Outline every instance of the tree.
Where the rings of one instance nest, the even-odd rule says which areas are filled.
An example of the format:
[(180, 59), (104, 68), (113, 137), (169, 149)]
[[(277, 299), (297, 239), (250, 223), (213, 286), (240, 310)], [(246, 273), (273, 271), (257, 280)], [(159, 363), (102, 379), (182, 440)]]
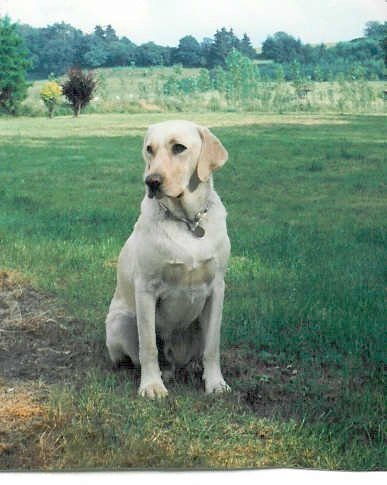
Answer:
[(204, 37), (200, 45), (201, 50), (202, 54), (202, 62), (201, 60), (202, 65), (206, 67), (210, 67), (209, 63), (212, 46), (214, 42), (212, 38)]
[(382, 40), (387, 34), (386, 29), (387, 31), (387, 22), (382, 23), (377, 21), (370, 21), (366, 23), (364, 31), (366, 37), (370, 37), (375, 38), (379, 40)]
[(26, 71), (30, 65), (30, 63), (27, 58), (28, 53), (20, 36), (18, 33), (16, 24), (12, 24), (8, 17), (0, 18), (0, 110), (12, 115), (16, 115), (22, 101), (26, 98), (28, 85), (26, 78)]
[(269, 36), (262, 44), (262, 53), (263, 57), (282, 63), (287, 62), (292, 62), (299, 59), (302, 55), (303, 48), (301, 41), (284, 32), (276, 32), (273, 36)]
[(136, 48), (135, 44), (125, 37), (124, 37), (119, 40), (113, 41), (109, 44), (108, 51), (108, 57), (105, 65), (112, 66), (127, 66), (132, 64), (135, 60), (135, 54)]
[(30, 61), (29, 72), (38, 72), (41, 59), (42, 44), (41, 39), (41, 33), (42, 29), (38, 28), (32, 27), (26, 24), (18, 24), (17, 27), (18, 32), (22, 39), (24, 43)]
[(104, 30), (102, 26), (98, 25), (96, 25), (94, 29), (94, 35), (102, 40), (104, 40), (105, 36)]
[(240, 41), (239, 48), (240, 51), (243, 55), (252, 59), (255, 59), (257, 56), (257, 54), (251, 43), (251, 39), (247, 36), (246, 32), (243, 36), (242, 40)]
[(56, 23), (45, 28), (41, 29), (40, 37), (39, 54), (40, 62), (38, 68), (39, 72), (43, 74), (53, 73), (57, 75), (63, 74), (73, 65), (79, 64), (81, 56), (80, 50), (82, 45), (82, 39), (83, 35), (81, 31), (62, 21), (61, 23)]
[(175, 52), (173, 58), (174, 62), (180, 63), (185, 67), (197, 67), (201, 66), (202, 60), (202, 50), (200, 44), (193, 36), (189, 35), (180, 39), (178, 47)]
[(58, 103), (62, 94), (62, 89), (60, 85), (55, 81), (50, 81), (45, 83), (42, 88), (40, 92), (40, 97), (48, 110), (48, 114), (49, 118), (52, 118), (54, 110)]
[(220, 65), (224, 68), (226, 58), (233, 48), (239, 50), (240, 42), (238, 38), (234, 34), (231, 28), (228, 32), (224, 26), (221, 30), (217, 30), (214, 36), (214, 41), (210, 48), (208, 63), (210, 68)]
[(87, 38), (87, 51), (83, 57), (86, 65), (93, 67), (103, 67), (123, 66), (127, 65), (134, 60), (134, 44), (130, 42), (127, 38), (119, 39), (113, 27), (109, 24), (105, 29), (98, 24), (95, 28), (94, 33)]
[(82, 60), (81, 64), (87, 66), (94, 68), (104, 66), (108, 58), (109, 53), (108, 52), (104, 41), (101, 36), (95, 33), (85, 36), (83, 40), (83, 45)]
[(115, 42), (119, 40), (114, 28), (109, 24), (105, 29), (104, 33), (104, 37), (107, 42)]
[(62, 88), (63, 94), (68, 100), (74, 112), (74, 116), (78, 116), (83, 108), (90, 102), (93, 97), (97, 83), (92, 71), (85, 72), (78, 68), (72, 67), (68, 73), (68, 79), (63, 83)]
[(240, 51), (233, 49), (228, 55), (225, 62), (226, 64), (226, 71), (227, 85), (226, 94), (227, 98), (235, 104), (239, 104), (244, 100), (254, 97), (256, 93), (257, 81), (259, 78), (259, 72), (251, 59), (243, 55)]
[(387, 35), (383, 38), (382, 45), (383, 50), (384, 54), (384, 63), (386, 67), (387, 65)]
[(384, 54), (384, 63), (387, 67), (387, 22), (382, 23), (375, 21), (370, 21), (366, 23), (365, 32), (366, 37), (374, 39), (378, 42)]
[(157, 45), (153, 42), (149, 42), (139, 46), (136, 50), (135, 59), (136, 65), (143, 66), (147, 66), (168, 65), (168, 55), (170, 55), (170, 48), (165, 47)]

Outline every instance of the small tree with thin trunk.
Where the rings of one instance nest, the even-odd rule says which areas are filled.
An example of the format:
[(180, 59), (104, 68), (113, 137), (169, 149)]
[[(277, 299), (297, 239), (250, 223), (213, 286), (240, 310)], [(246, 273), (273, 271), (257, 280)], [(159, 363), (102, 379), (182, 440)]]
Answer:
[(66, 97), (70, 104), (74, 113), (74, 116), (78, 116), (83, 108), (90, 102), (93, 97), (97, 83), (93, 71), (84, 72), (79, 68), (72, 67), (68, 72), (68, 78), (62, 85), (62, 91), (64, 96)]
[(62, 89), (60, 85), (55, 81), (49, 81), (43, 86), (40, 92), (40, 97), (47, 108), (49, 118), (53, 118), (53, 113), (55, 108), (59, 102), (62, 94)]

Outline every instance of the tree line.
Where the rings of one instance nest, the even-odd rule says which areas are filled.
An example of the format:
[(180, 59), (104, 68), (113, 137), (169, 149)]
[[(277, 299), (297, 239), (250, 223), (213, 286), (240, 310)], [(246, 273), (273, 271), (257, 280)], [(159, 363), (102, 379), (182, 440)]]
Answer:
[(206, 38), (200, 44), (193, 36), (188, 35), (180, 39), (178, 47), (161, 46), (153, 42), (148, 42), (138, 46), (126, 37), (119, 37), (111, 25), (105, 27), (97, 25), (92, 34), (85, 34), (67, 23), (61, 22), (42, 28), (36, 28), (24, 24), (18, 26), (18, 30), (26, 45), (30, 55), (31, 65), (30, 73), (47, 76), (48, 74), (61, 75), (74, 65), (91, 69), (102, 67), (133, 66), (138, 66), (142, 67), (181, 64), (185, 67), (204, 67), (211, 68), (224, 63), (227, 55), (234, 47), (248, 57), (254, 58), (256, 53), (247, 34), (240, 39), (235, 35), (232, 29), (228, 30), (224, 28), (217, 31), (212, 39)]
[(29, 74), (35, 77), (52, 75), (59, 76), (73, 66), (91, 69), (102, 67), (135, 66), (141, 67), (180, 64), (184, 67), (198, 67), (213, 69), (219, 66), (224, 67), (228, 54), (234, 49), (251, 59), (274, 61), (260, 66), (262, 74), (270, 78), (275, 77), (278, 65), (282, 66), (285, 78), (292, 79), (293, 63), (301, 64), (304, 75), (317, 80), (331, 80), (342, 72), (346, 77), (361, 75), (369, 79), (382, 79), (384, 66), (383, 57), (387, 46), (382, 42), (385, 37), (386, 23), (370, 22), (366, 24), (364, 37), (347, 42), (340, 42), (331, 48), (324, 45), (312, 46), (284, 32), (278, 32), (263, 41), (262, 52), (258, 54), (246, 33), (239, 39), (231, 29), (221, 28), (210, 38), (205, 38), (200, 42), (190, 34), (180, 39), (177, 47), (162, 46), (152, 42), (137, 45), (126, 37), (119, 37), (111, 25), (103, 26), (97, 25), (91, 34), (86, 34), (63, 21), (43, 28), (37, 28), (23, 24), (18, 26), (18, 31), (25, 43), (31, 64)]
[[(336, 79), (338, 75), (342, 75), (346, 78), (356, 79), (360, 78), (373, 79), (383, 79), (385, 63), (387, 65), (387, 48), (386, 37), (387, 21), (383, 24), (376, 21), (370, 21), (365, 25), (364, 37), (345, 42), (339, 42), (329, 48), (323, 44), (315, 46), (304, 44), (299, 40), (284, 32), (278, 32), (266, 39), (262, 46), (262, 57), (273, 60), (277, 65), (282, 65), (286, 79), (293, 79), (294, 64), (299, 65), (302, 75), (308, 78), (319, 81), (330, 81)], [(273, 72), (276, 67), (272, 65), (266, 67)]]

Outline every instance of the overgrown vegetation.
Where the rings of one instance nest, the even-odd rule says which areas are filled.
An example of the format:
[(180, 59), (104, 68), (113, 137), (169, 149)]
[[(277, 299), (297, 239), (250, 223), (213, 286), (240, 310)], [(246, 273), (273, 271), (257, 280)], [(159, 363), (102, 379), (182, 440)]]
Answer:
[[(19, 436), (11, 450), (0, 446), (0, 461), (5, 468), (11, 455), (17, 468), (98, 469), (208, 467), (292, 467), (357, 470), (380, 470), (386, 467), (383, 376), (384, 344), (383, 338), (386, 242), (384, 164), (385, 116), (369, 116), (264, 115), (229, 113), (183, 114), (187, 118), (211, 127), (230, 153), (230, 161), (215, 175), (215, 185), (227, 208), (232, 254), (226, 280), (222, 354), (226, 377), (234, 389), (230, 396), (205, 398), (200, 380), (182, 374), (165, 402), (145, 402), (136, 396), (138, 374), (128, 369), (112, 375), (104, 343), (104, 319), (114, 287), (116, 258), (136, 219), (143, 194), (141, 144), (147, 124), (177, 115), (149, 114), (143, 115), (88, 115), (78, 119), (0, 119), (0, 176), (4, 182), (0, 188), (0, 267), (17, 270), (40, 291), (49, 292), (66, 311), (44, 314), (45, 325), (9, 327), (1, 334), (3, 351), (14, 337), (25, 363), (19, 380), (38, 369), (35, 396), (31, 384), (0, 382), (3, 390), (16, 389), (15, 400), (8, 392), (5, 407), (14, 421), (13, 428), (28, 431), (28, 444)], [(24, 409), (33, 404), (37, 414), (27, 430), (23, 415), (12, 410), (17, 403)], [(33, 444), (37, 460), (25, 448)], [(54, 364), (44, 370), (45, 359)], [(59, 332), (48, 338), (50, 328)], [(0, 433), (0, 442), (9, 435)], [(29, 291), (19, 291), (19, 299)]]
[(292, 66), (292, 82), (286, 82), (285, 75), (282, 68), (277, 68), (275, 80), (268, 80), (262, 73), (261, 66), (256, 64), (236, 50), (232, 50), (226, 58), (224, 70), (220, 65), (210, 74), (205, 70), (201, 70), (197, 76), (178, 78), (178, 70), (175, 75), (170, 77), (164, 85), (164, 94), (179, 97), (189, 96), (196, 94), (206, 93), (210, 101), (207, 108), (211, 109), (211, 100), (214, 110), (220, 109), (256, 111), (282, 112), (295, 111), (340, 111), (359, 112), (381, 110), (383, 106), (383, 94), (380, 84), (378, 91), (373, 88), (360, 73), (355, 79), (348, 81), (342, 76), (334, 83), (312, 83), (308, 77), (303, 74), (300, 63), (295, 62)]
[[(338, 81), (329, 83), (309, 81), (301, 72), (298, 65), (294, 65), (294, 82), (287, 82), (281, 69), (277, 70), (277, 77), (274, 81), (265, 80), (260, 67), (237, 51), (233, 51), (227, 56), (225, 68), (218, 66), (212, 73), (206, 69), (187, 69), (177, 66), (170, 68), (122, 68), (97, 70), (95, 74), (98, 81), (95, 97), (86, 108), (87, 113), (119, 113), (205, 111), (221, 112), (242, 111), (284, 113), (293, 112), (376, 113), (384, 111), (383, 86), (382, 82), (371, 82), (361, 78), (354, 80), (346, 80), (342, 77)], [(43, 82), (35, 82), (29, 92), (29, 96), (21, 109), (24, 115), (41, 116), (44, 112), (38, 96)], [(69, 108), (62, 104), (57, 110), (57, 114), (69, 114)]]

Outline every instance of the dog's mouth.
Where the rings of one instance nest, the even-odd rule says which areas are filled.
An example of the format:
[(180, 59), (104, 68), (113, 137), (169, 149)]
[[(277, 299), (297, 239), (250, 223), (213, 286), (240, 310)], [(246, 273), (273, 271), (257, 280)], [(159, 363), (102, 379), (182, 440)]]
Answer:
[(177, 195), (170, 195), (166, 193), (159, 187), (155, 188), (147, 186), (147, 193), (148, 197), (152, 199), (155, 198), (159, 200), (165, 197), (180, 199), (183, 195), (184, 194), (184, 190), (183, 190)]
[(148, 188), (148, 197), (152, 199), (154, 198), (159, 199), (161, 199), (164, 195), (160, 189), (153, 189), (149, 187)]

